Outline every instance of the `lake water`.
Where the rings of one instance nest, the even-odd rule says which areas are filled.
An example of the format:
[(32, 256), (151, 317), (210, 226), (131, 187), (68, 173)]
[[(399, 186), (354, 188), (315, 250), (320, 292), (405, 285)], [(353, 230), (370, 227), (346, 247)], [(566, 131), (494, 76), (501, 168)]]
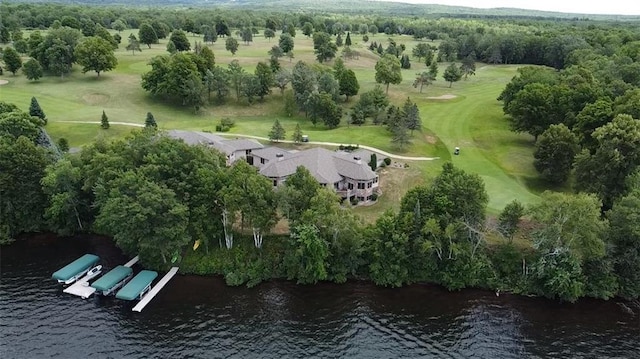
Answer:
[(560, 304), (553, 301), (471, 290), (450, 293), (438, 287), (418, 285), (397, 289), (380, 288), (365, 282), (300, 286), (284, 281), (273, 281), (251, 289), (227, 287), (221, 278), (177, 275), (141, 313), (131, 312), (132, 305), (113, 298), (92, 298), (85, 300), (62, 293), (61, 287), (50, 278), (53, 272), (85, 253), (98, 254), (105, 266), (111, 267), (128, 261), (106, 238), (62, 239), (43, 235), (29, 238), (1, 248), (0, 311), (0, 358), (230, 358), (338, 358), (415, 358), (434, 357), (457, 358), (544, 358), (548, 357), (577, 358), (640, 358), (640, 317), (629, 314), (618, 302), (586, 300), (573, 304)]

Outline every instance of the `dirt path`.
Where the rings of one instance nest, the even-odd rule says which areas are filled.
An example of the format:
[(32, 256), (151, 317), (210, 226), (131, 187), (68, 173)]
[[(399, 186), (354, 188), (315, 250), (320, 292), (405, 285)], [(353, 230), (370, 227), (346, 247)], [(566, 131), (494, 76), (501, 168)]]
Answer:
[[(363, 145), (359, 145), (359, 147), (394, 159), (416, 161), (427, 161), (438, 160), (440, 157), (418, 157), (397, 155), (379, 149), (374, 147)], [(215, 133), (216, 135), (225, 136), (229, 136), (249, 138), (266, 141), (270, 140), (265, 137), (232, 133)], [(122, 125), (143, 128), (144, 124), (124, 122), (120, 122), (110, 121), (109, 123), (113, 125)], [(305, 143), (309, 144), (335, 146), (345, 145), (343, 143), (310, 141)], [(57, 121), (55, 122), (69, 123), (92, 124), (100, 124), (100, 121)], [(283, 140), (282, 143), (294, 143), (294, 141), (287, 140)]]

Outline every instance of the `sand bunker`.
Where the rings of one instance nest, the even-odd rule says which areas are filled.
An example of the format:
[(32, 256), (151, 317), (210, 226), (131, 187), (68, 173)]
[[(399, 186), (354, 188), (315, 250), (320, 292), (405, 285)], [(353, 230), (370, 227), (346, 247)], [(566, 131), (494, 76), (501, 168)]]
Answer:
[(87, 104), (92, 105), (98, 105), (106, 103), (110, 98), (110, 96), (105, 94), (97, 93), (89, 93), (91, 94), (86, 94), (82, 96), (83, 101)]
[(450, 94), (444, 94), (444, 95), (433, 97), (427, 97), (427, 99), (442, 100), (446, 100), (455, 99), (457, 96)]
[(9, 83), (7, 80), (0, 80), (0, 86), (5, 85)]

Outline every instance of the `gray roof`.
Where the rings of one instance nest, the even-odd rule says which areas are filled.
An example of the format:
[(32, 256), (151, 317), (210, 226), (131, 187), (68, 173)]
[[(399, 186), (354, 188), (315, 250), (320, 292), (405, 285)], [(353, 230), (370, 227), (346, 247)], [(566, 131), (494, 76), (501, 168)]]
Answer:
[(274, 146), (269, 146), (271, 147), (266, 147), (252, 151), (252, 155), (255, 157), (263, 158), (269, 160), (269, 161), (275, 159), (276, 159), (276, 155), (280, 153), (287, 157), (291, 154), (288, 151)]
[(282, 160), (270, 161), (260, 172), (263, 176), (274, 178), (280, 178), (289, 176), (293, 174), (299, 166), (305, 167), (318, 182), (327, 184), (334, 183), (341, 181), (343, 177), (347, 177), (358, 180), (367, 180), (375, 178), (376, 174), (369, 167), (364, 160), (359, 165), (356, 160), (344, 157), (341, 155), (323, 148), (314, 148), (292, 154), (286, 154)]
[(255, 140), (249, 139), (230, 139), (228, 140), (223, 140), (222, 143), (235, 151), (251, 150), (255, 149), (259, 149), (264, 147), (262, 144)]
[(360, 164), (357, 163), (356, 160), (337, 156), (334, 156), (334, 162), (336, 167), (338, 171), (342, 176), (357, 180), (371, 180), (376, 178), (376, 173), (372, 171), (366, 160), (362, 159)]
[(219, 142), (225, 140), (221, 137), (210, 133), (202, 132), (191, 131), (177, 130), (167, 130), (167, 135), (172, 138), (181, 139), (186, 143), (191, 145), (204, 144), (209, 144), (212, 142)]
[(211, 146), (228, 155), (232, 154), (233, 152), (251, 149), (263, 148), (263, 145), (254, 140), (246, 139), (226, 139), (220, 136), (211, 133), (194, 131), (174, 130), (170, 130), (166, 132), (171, 138), (181, 139), (186, 143), (192, 145), (203, 144)]

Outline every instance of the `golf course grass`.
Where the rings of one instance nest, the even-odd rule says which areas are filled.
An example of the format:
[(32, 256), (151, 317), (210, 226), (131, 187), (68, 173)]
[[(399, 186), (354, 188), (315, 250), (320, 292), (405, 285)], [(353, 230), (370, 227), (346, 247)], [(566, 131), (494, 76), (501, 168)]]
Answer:
[[(388, 208), (397, 208), (400, 198), (408, 189), (437, 175), (443, 162), (451, 159), (458, 167), (483, 177), (490, 198), (489, 212), (495, 214), (514, 198), (526, 204), (537, 201), (537, 194), (546, 188), (540, 184), (532, 164), (533, 138), (510, 131), (497, 96), (516, 73), (517, 67), (477, 64), (476, 75), (455, 83), (451, 87), (440, 76), (448, 64), (439, 64), (440, 74), (436, 82), (419, 93), (412, 85), (416, 73), (427, 69), (414, 58), (411, 70), (403, 70), (403, 83), (389, 87), (389, 96), (393, 104), (401, 106), (408, 96), (419, 105), (424, 129), (413, 134), (412, 145), (402, 151), (394, 147), (385, 128), (373, 125), (349, 126), (345, 124), (347, 111), (340, 128), (329, 130), (319, 123), (316, 127), (302, 115), (287, 117), (282, 112), (282, 98), (277, 88), (262, 102), (250, 106), (231, 97), (223, 106), (210, 105), (196, 114), (191, 108), (182, 108), (151, 97), (140, 86), (141, 75), (149, 69), (148, 62), (151, 57), (165, 54), (166, 40), (134, 54), (123, 50), (131, 30), (121, 32), (123, 41), (116, 53), (119, 62), (117, 68), (98, 77), (95, 73), (82, 74), (77, 66), (64, 78), (46, 77), (32, 83), (21, 74), (14, 76), (5, 72), (0, 78), (10, 82), (0, 87), (0, 100), (14, 103), (27, 111), (32, 96), (36, 96), (48, 119), (47, 130), (54, 139), (65, 137), (73, 148), (85, 145), (99, 137), (113, 138), (122, 137), (134, 127), (112, 124), (110, 129), (104, 130), (97, 124), (73, 123), (66, 122), (100, 121), (103, 109), (111, 122), (143, 123), (147, 112), (152, 112), (161, 129), (182, 129), (214, 131), (219, 119), (227, 117), (236, 121), (231, 133), (266, 137), (274, 121), (278, 119), (290, 135), (298, 122), (312, 141), (325, 141), (349, 144), (365, 144), (389, 152), (410, 156), (440, 157), (435, 161), (406, 161), (408, 168), (388, 170), (382, 177), (381, 182), (386, 180), (394, 185), (386, 188), (378, 204), (356, 209), (367, 217), (376, 215)], [(267, 51), (277, 43), (277, 38), (270, 41), (262, 37), (255, 37), (251, 46), (241, 44), (235, 57), (224, 49), (224, 38), (210, 46), (215, 54), (217, 64), (225, 66), (235, 58), (250, 73), (259, 61), (268, 61)], [(369, 51), (358, 36), (352, 36), (355, 44), (351, 47), (360, 52), (360, 59), (346, 61), (345, 65), (356, 73), (362, 93), (376, 86), (374, 66), (379, 57)], [(312, 40), (299, 33), (295, 39), (294, 60), (281, 59), (281, 66), (291, 68), (299, 60), (315, 65)], [(406, 45), (408, 54), (417, 42), (409, 36), (394, 36), (395, 40)], [(386, 46), (387, 36), (379, 34), (369, 38)], [(459, 156), (452, 156), (454, 147), (462, 148)], [(188, 36), (192, 42), (201, 41), (200, 37)], [(352, 106), (358, 98), (351, 98), (346, 107)], [(449, 99), (433, 99), (446, 94)]]

